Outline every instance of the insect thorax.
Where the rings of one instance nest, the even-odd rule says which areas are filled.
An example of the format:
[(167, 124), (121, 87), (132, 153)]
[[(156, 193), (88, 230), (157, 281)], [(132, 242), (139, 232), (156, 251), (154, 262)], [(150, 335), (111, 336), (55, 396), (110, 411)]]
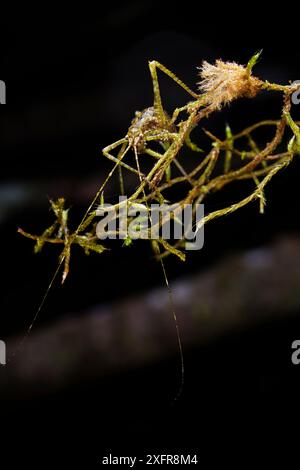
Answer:
[[(160, 135), (161, 139), (158, 136), (158, 140), (167, 140), (168, 132), (176, 132), (176, 127), (172, 124), (168, 115), (164, 112), (165, 119), (163, 123), (160, 118), (154, 108), (155, 107), (150, 107), (141, 111), (137, 111), (135, 117), (132, 121), (127, 134), (130, 144), (136, 148), (138, 152), (142, 152), (145, 147), (145, 142), (147, 137), (152, 136)], [(163, 139), (163, 134), (165, 134), (166, 139)]]

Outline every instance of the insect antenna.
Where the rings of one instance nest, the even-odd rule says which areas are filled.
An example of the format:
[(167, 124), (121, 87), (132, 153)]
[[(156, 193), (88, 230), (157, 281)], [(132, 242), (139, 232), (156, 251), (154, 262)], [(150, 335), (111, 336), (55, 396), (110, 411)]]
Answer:
[[(174, 402), (178, 400), (182, 394), (184, 386), (185, 376), (185, 368), (183, 350), (182, 343), (178, 321), (175, 309), (173, 294), (168, 278), (164, 262), (160, 256), (160, 262), (166, 287), (167, 287), (169, 303), (175, 326), (180, 357), (181, 373), (181, 379), (180, 383), (179, 388), (174, 398)], [(134, 151), (137, 168), (139, 173), (140, 183), (142, 183), (142, 179), (141, 174), (137, 150), (134, 146)], [(148, 203), (144, 187), (143, 190), (143, 195), (145, 200), (145, 204), (150, 218), (150, 223), (152, 223), (151, 218), (151, 212)], [(159, 245), (157, 243), (157, 250), (160, 251)]]
[[(8, 357), (7, 362), (11, 362), (21, 351), (25, 341), (32, 329), (37, 320), (46, 301), (50, 292), (59, 273), (60, 269), (65, 261), (67, 255), (63, 253), (61, 257), (60, 257), (58, 265), (48, 285), (40, 303), (36, 311), (30, 324), (25, 333), (19, 342), (17, 346), (10, 356)], [(121, 161), (124, 157), (128, 151), (130, 147), (128, 145), (121, 156), (120, 154), (119, 160), (113, 167), (109, 173), (99, 189), (85, 212), (80, 222), (75, 231), (70, 237), (69, 250), (71, 247), (72, 241), (85, 226), (87, 221), (90, 217), (90, 213), (99, 198), (105, 187), (108, 182), (113, 175), (115, 171), (119, 166)], [(63, 277), (63, 281), (66, 279)]]

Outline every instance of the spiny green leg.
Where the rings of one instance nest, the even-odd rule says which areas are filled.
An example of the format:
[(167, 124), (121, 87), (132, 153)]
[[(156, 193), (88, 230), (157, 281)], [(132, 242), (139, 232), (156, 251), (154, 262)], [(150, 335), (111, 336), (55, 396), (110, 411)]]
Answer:
[(154, 108), (159, 117), (162, 124), (166, 124), (166, 119), (162, 104), (159, 85), (157, 74), (156, 65), (156, 61), (151, 61), (153, 62), (149, 62), (149, 67), (153, 85), (154, 103)]
[(178, 143), (176, 139), (170, 146), (168, 150), (164, 153), (162, 157), (154, 166), (150, 172), (147, 177), (150, 182), (152, 188), (155, 188), (162, 178), (166, 170), (169, 166), (176, 156), (178, 152)]
[[(106, 147), (102, 150), (103, 154), (109, 159), (115, 163), (117, 163), (128, 170), (138, 175), (138, 171), (125, 163), (121, 161), (121, 160), (129, 145), (128, 140), (127, 138), (124, 138), (117, 141)], [(127, 143), (128, 144), (123, 151), (123, 154), (121, 151), (118, 156), (118, 157), (113, 156), (110, 152), (120, 145), (123, 145)]]
[(153, 150), (149, 148), (147, 148), (144, 150), (144, 154), (145, 153), (159, 160), (159, 159), (164, 155), (160, 153)]
[[(193, 182), (182, 166), (178, 161), (176, 158), (172, 161), (174, 161), (174, 163), (177, 167), (183, 176), (187, 178), (187, 179), (193, 187), (194, 185), (194, 183)], [(158, 152), (152, 151), (154, 150), (147, 148), (144, 152), (148, 154), (159, 160), (163, 155)]]
[(149, 61), (149, 67), (152, 79), (153, 84), (154, 100), (154, 108), (158, 113), (163, 124), (166, 120), (162, 105), (160, 91), (157, 74), (157, 69), (159, 69), (167, 75), (188, 93), (196, 99), (199, 99), (199, 95), (194, 92), (186, 85), (172, 72), (163, 65), (156, 61)]
[(195, 126), (195, 120), (197, 112), (196, 108), (189, 116), (185, 122), (180, 125), (179, 130), (174, 140), (168, 149), (165, 153), (160, 164), (161, 165), (155, 165), (151, 171), (151, 178), (147, 177), (151, 180), (152, 187), (156, 187), (163, 175), (165, 170), (170, 164), (174, 159), (184, 144), (186, 138)]
[[(121, 195), (123, 195), (125, 194), (124, 189), (124, 183), (122, 170), (122, 166), (118, 166), (118, 173), (119, 177), (120, 189)], [(121, 156), (124, 155), (125, 149), (126, 151), (127, 143), (128, 142), (124, 142), (118, 154), (118, 160), (120, 160)]]
[[(174, 163), (177, 167), (183, 176), (185, 176), (191, 185), (194, 186), (193, 182), (186, 172), (177, 159), (178, 158), (174, 158)], [(159, 160), (164, 155), (148, 148), (146, 148), (145, 153), (148, 153), (148, 155), (151, 155)], [(170, 169), (170, 165), (166, 168), (165, 172), (167, 181), (170, 179), (171, 174)], [(173, 132), (169, 132), (168, 135), (172, 140), (176, 140), (179, 136)], [(163, 142), (162, 142), (165, 152), (169, 149), (169, 144), (168, 146)], [(159, 138), (159, 135), (155, 137)], [(146, 140), (151, 140), (151, 138), (150, 138)]]
[(154, 69), (158, 68), (173, 80), (180, 86), (189, 94), (196, 99), (199, 99), (199, 95), (192, 90), (180, 79), (171, 71), (163, 65), (157, 61), (153, 61), (149, 62), (150, 71), (152, 68)]
[[(148, 136), (145, 140), (149, 142), (150, 141), (159, 140), (162, 145), (164, 149), (164, 154), (161, 154), (150, 149), (145, 148), (145, 153), (149, 153), (148, 154), (153, 156), (159, 160), (162, 158), (169, 148), (170, 146), (170, 141), (172, 141), (176, 140), (178, 136), (176, 133), (172, 133), (168, 131), (164, 131), (162, 132), (154, 135)], [(171, 165), (167, 166), (165, 170), (166, 180), (169, 181), (171, 177), (171, 170), (170, 166)]]
[(173, 141), (177, 139), (178, 135), (176, 132), (170, 132), (166, 130), (156, 134), (148, 135), (144, 140), (146, 141), (144, 142), (157, 141), (164, 143), (164, 142)]
[(171, 121), (171, 122), (173, 125), (176, 121), (180, 113), (184, 112), (185, 111), (189, 112), (188, 111), (191, 106), (191, 105), (189, 102), (188, 104), (182, 107), (178, 108), (175, 109), (172, 116)]

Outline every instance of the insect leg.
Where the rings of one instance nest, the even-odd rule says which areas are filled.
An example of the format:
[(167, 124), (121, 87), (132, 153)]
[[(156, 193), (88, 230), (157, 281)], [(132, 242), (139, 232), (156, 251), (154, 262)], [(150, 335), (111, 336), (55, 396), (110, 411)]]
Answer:
[(181, 112), (188, 111), (190, 105), (188, 102), (188, 104), (182, 107), (178, 108), (175, 109), (172, 116), (171, 121), (171, 122), (173, 125), (176, 121), (178, 117), (178, 116)]
[(160, 90), (157, 75), (157, 69), (159, 69), (163, 72), (173, 80), (189, 94), (194, 98), (198, 100), (199, 99), (199, 95), (191, 90), (185, 83), (181, 80), (172, 72), (163, 65), (156, 61), (149, 61), (149, 67), (152, 79), (153, 84), (154, 100), (154, 106), (160, 117), (163, 123), (165, 120), (165, 116), (163, 110), (161, 99)]
[(166, 170), (176, 156), (178, 152), (181, 145), (177, 138), (170, 146), (166, 152), (162, 156), (160, 160), (158, 160), (146, 178), (150, 181), (152, 188), (155, 188), (162, 178)]
[[(186, 177), (187, 181), (189, 181), (192, 186), (194, 186), (194, 183), (185, 170), (176, 158), (173, 159), (174, 163), (177, 167), (182, 175), (182, 176)], [(163, 155), (158, 152), (156, 152), (151, 149), (146, 148), (145, 153), (149, 154), (150, 155), (159, 160)]]
[[(104, 156), (106, 157), (115, 163), (117, 163), (121, 166), (132, 172), (136, 174), (139, 174), (137, 170), (134, 168), (121, 161), (122, 158), (125, 152), (129, 145), (128, 140), (126, 137), (122, 139), (113, 143), (106, 147), (102, 150)], [(124, 149), (124, 151), (119, 153), (118, 157), (113, 156), (110, 152), (120, 145), (125, 144), (126, 144), (127, 142), (127, 144)]]
[[(123, 196), (125, 194), (124, 189), (124, 182), (123, 177), (122, 166), (119, 165), (118, 168), (118, 172), (120, 187), (120, 191)], [(122, 155), (124, 156), (124, 153), (127, 147), (127, 142), (124, 142), (121, 147), (118, 154), (118, 158), (119, 160)]]

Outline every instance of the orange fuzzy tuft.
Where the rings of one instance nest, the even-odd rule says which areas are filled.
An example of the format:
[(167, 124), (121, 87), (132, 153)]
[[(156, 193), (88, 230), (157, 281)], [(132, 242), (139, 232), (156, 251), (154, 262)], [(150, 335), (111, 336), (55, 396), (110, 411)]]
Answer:
[(200, 75), (199, 90), (205, 94), (207, 100), (207, 104), (211, 106), (215, 109), (219, 109), (223, 106), (240, 97), (253, 97), (258, 93), (261, 88), (262, 82), (257, 78), (252, 76), (246, 68), (233, 62), (224, 62), (218, 59), (214, 65), (208, 63), (205, 60), (200, 68)]

